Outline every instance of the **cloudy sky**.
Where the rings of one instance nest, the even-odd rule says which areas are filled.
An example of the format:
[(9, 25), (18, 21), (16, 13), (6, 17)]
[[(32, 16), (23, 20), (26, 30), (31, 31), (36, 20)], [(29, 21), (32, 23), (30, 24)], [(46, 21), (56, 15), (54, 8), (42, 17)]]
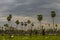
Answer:
[(6, 23), (6, 16), (7, 18), (8, 14), (12, 14), (13, 15), (13, 19), (12, 20), (18, 19), (22, 21), (22, 20), (31, 18), (31, 20), (35, 21), (37, 20), (35, 20), (37, 16), (35, 15), (42, 14), (44, 18), (43, 19), (44, 22), (52, 22), (52, 20), (50, 16), (50, 11), (53, 10), (57, 13), (56, 14), (55, 23), (60, 23), (60, 0), (0, 0), (0, 24), (4, 23), (5, 21)]

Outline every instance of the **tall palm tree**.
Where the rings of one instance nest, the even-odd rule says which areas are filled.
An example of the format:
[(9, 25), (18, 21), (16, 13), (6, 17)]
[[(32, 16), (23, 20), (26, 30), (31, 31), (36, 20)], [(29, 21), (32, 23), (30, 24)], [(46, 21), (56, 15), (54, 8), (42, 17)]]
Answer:
[(31, 37), (31, 35), (30, 25), (31, 21), (29, 20), (27, 20), (28, 27), (28, 31), (30, 32), (28, 32)]
[(44, 17), (40, 14), (41, 15), (37, 15), (37, 18), (40, 23), (41, 31), (43, 29), (41, 25), (41, 22), (43, 18)]
[[(7, 16), (7, 20), (9, 23), (9, 28), (10, 27), (12, 27), (12, 25), (10, 25), (11, 24), (12, 14), (9, 14), (8, 18)], [(10, 37), (11, 36), (10, 33), (10, 31), (9, 32)], [(8, 29), (10, 30), (11, 30), (12, 29)]]
[(16, 20), (15, 22), (17, 26), (16, 25), (16, 30), (20, 22), (18, 21), (20, 20)]
[(16, 25), (16, 35), (18, 33), (18, 29), (17, 28), (20, 22), (18, 21), (20, 20), (17, 20), (15, 21)]
[(55, 11), (51, 11), (51, 16), (53, 20), (53, 31), (55, 29), (54, 26), (54, 19), (56, 15)]

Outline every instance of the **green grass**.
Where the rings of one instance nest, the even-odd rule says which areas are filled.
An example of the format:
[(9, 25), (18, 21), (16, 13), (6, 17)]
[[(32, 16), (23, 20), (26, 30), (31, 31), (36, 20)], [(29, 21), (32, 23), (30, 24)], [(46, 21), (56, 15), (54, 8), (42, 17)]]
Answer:
[(37, 35), (29, 36), (14, 36), (14, 38), (11, 38), (7, 35), (3, 36), (0, 36), (0, 40), (60, 40), (60, 36), (35, 36)]

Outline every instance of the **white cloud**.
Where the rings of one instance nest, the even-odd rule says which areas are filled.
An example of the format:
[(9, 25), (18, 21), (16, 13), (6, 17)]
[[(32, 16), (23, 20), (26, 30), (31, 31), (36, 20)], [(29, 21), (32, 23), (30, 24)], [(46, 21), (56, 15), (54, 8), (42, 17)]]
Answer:
[(35, 17), (23, 16), (13, 16), (12, 20), (14, 21), (18, 20), (23, 21), (31, 20), (33, 22), (37, 22), (37, 19), (33, 18)]

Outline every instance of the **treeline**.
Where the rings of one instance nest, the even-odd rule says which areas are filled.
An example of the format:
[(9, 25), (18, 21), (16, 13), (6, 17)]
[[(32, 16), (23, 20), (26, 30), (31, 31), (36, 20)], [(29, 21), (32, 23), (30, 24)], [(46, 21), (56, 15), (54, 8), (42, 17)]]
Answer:
[[(55, 11), (51, 11), (51, 16), (52, 20), (53, 24), (52, 22), (53, 26), (53, 29), (49, 29), (45, 30), (44, 25), (41, 25), (42, 22), (41, 22), (43, 19), (43, 15), (42, 14), (38, 15), (37, 14), (37, 19), (40, 23), (40, 28), (39, 29), (41, 30), (34, 29), (33, 31), (34, 23), (30, 21), (32, 20), (28, 20), (24, 22), (20, 22), (17, 18), (15, 22), (16, 23), (16, 27), (12, 27), (13, 24), (11, 24), (12, 20), (11, 22), (12, 16), (12, 14), (9, 14), (6, 19), (7, 19), (7, 22), (9, 23), (4, 24), (4, 28), (3, 26), (1, 30), (0, 28), (0, 34), (17, 34), (15, 35), (19, 34), (23, 35), (24, 34), (30, 34), (30, 35), (34, 34), (39, 35), (37, 34), (46, 35), (56, 35), (60, 34), (60, 29), (57, 29), (58, 25), (56, 24), (55, 26), (54, 21), (54, 19), (56, 15)], [(17, 28), (20, 23), (22, 27), (22, 29), (18, 30), (18, 28)], [(27, 27), (26, 29), (27, 26), (27, 24), (29, 29), (27, 30), (26, 31)], [(25, 26), (25, 30), (24, 31), (23, 26)], [(49, 25), (50, 27), (50, 24)], [(29, 25), (30, 25), (30, 26), (29, 27)], [(4, 29), (5, 29), (5, 30), (4, 31)]]

